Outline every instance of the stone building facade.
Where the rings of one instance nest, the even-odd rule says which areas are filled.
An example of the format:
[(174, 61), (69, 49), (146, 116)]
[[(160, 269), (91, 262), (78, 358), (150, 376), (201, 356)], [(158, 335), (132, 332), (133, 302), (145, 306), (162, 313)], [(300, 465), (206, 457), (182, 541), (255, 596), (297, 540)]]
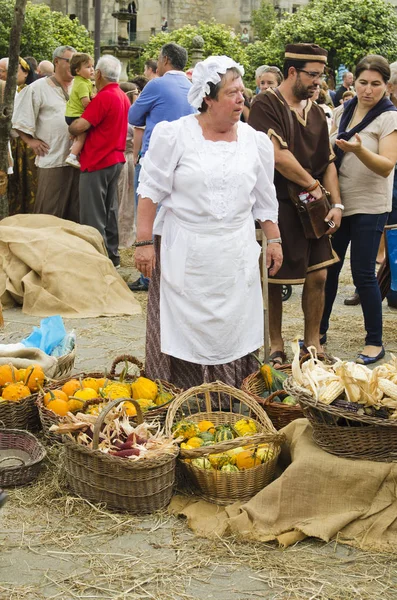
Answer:
[[(201, 20), (205, 21), (212, 19), (232, 27), (239, 33), (245, 26), (250, 31), (251, 14), (260, 4), (260, 0), (136, 0), (132, 2), (128, 2), (130, 11), (134, 13), (131, 30), (131, 37), (139, 41), (145, 42), (151, 34), (160, 31), (164, 16), (170, 30), (178, 28), (188, 24), (194, 24)], [(46, 3), (53, 10), (76, 16), (92, 33), (94, 29), (95, 5), (96, 0), (32, 0), (33, 3)], [(119, 2), (115, 0), (101, 0), (101, 39), (104, 44), (113, 43), (117, 37), (116, 21), (111, 14), (119, 9)], [(275, 5), (282, 10), (294, 11), (300, 6), (309, 0), (274, 0)]]
[[(246, 27), (250, 32), (251, 14), (260, 4), (260, 0), (128, 0), (129, 9), (133, 16), (130, 35), (131, 41), (145, 42), (151, 34), (159, 32), (164, 18), (167, 20), (169, 30), (175, 29), (188, 24), (195, 24), (200, 20), (207, 20), (214, 19), (218, 22), (233, 27), (238, 34)], [(54, 10), (77, 16), (82, 23), (93, 33), (94, 27), (95, 0), (31, 0), (35, 3), (45, 2)], [(117, 38), (117, 26), (112, 14), (119, 9), (121, 3), (117, 0), (101, 0), (101, 42), (107, 44), (115, 42)], [(273, 0), (275, 6), (282, 11), (294, 12), (302, 5), (307, 4), (308, 0)], [(397, 0), (391, 2), (397, 5)]]

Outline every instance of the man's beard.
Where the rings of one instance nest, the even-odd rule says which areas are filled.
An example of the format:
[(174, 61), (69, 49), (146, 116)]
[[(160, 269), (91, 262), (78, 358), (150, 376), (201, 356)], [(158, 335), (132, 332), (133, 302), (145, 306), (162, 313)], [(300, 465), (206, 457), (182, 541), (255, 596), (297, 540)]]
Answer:
[(299, 76), (298, 76), (295, 83), (292, 88), (292, 91), (295, 97), (299, 100), (304, 100), (308, 99), (312, 97), (315, 91), (315, 86), (311, 87), (312, 86), (304, 86), (301, 81)]

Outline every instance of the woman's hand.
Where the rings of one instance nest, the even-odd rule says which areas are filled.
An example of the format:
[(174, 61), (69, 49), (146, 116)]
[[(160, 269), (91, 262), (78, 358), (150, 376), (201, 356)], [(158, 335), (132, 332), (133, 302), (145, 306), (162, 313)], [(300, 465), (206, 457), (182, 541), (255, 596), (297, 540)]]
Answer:
[(347, 152), (351, 152), (356, 153), (361, 150), (362, 146), (362, 141), (359, 135), (355, 133), (355, 141), (351, 142), (336, 139), (335, 144), (342, 150), (346, 153)]
[(153, 245), (149, 245), (145, 246), (140, 246), (136, 247), (135, 254), (135, 265), (138, 270), (146, 277), (150, 278), (153, 270), (155, 266), (155, 254)]
[(281, 244), (276, 242), (277, 243), (272, 243), (267, 245), (266, 254), (266, 266), (269, 271), (269, 276), (274, 276), (279, 270), (282, 264), (283, 258), (282, 248)]

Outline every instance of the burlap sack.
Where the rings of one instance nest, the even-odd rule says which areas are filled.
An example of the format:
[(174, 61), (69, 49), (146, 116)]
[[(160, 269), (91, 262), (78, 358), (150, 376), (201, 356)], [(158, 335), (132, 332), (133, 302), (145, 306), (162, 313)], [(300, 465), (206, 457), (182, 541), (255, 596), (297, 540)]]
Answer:
[(311, 427), (306, 419), (298, 419), (282, 430), (287, 435), (288, 443), (283, 450), (282, 465), (285, 469), (279, 477), (245, 504), (237, 503), (225, 508), (177, 496), (171, 503), (170, 510), (175, 514), (181, 514), (187, 517), (189, 526), (200, 536), (215, 537), (232, 533), (250, 540), (266, 541), (277, 540), (281, 545), (288, 546), (309, 536), (319, 538), (327, 542), (332, 539), (363, 549), (369, 550), (393, 552), (397, 551), (397, 497), (396, 492), (397, 464), (343, 459), (327, 453), (319, 448), (313, 441)]
[(108, 256), (101, 236), (96, 229), (52, 216), (27, 214), (13, 216), (2, 220), (0, 224), (0, 299), (5, 309), (19, 303), (26, 314), (43, 317), (59, 314), (64, 317), (90, 317), (139, 314), (142, 310), (124, 281), (118, 274)]

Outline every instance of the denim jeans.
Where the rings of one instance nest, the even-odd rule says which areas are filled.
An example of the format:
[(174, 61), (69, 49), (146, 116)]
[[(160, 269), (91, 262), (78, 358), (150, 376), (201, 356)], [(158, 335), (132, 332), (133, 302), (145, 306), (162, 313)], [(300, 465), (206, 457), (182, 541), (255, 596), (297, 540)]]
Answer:
[(325, 289), (325, 306), (320, 328), (321, 335), (327, 332), (333, 305), (337, 293), (339, 276), (343, 265), (345, 256), (349, 243), (351, 243), (350, 258), (353, 281), (359, 294), (364, 317), (364, 323), (367, 334), (365, 340), (366, 345), (382, 346), (382, 311), (381, 296), (375, 272), (376, 266), (376, 258), (381, 236), (388, 217), (388, 213), (380, 214), (357, 214), (342, 218), (341, 226), (332, 239), (332, 244), (341, 261), (329, 267)]
[[(141, 168), (141, 164), (137, 163), (135, 167), (134, 176), (134, 212), (135, 226), (137, 222), (138, 195), (137, 191), (139, 183), (139, 177)], [(150, 279), (145, 277), (143, 274), (140, 274), (140, 278), (139, 279), (141, 284), (144, 285), (149, 285)]]

